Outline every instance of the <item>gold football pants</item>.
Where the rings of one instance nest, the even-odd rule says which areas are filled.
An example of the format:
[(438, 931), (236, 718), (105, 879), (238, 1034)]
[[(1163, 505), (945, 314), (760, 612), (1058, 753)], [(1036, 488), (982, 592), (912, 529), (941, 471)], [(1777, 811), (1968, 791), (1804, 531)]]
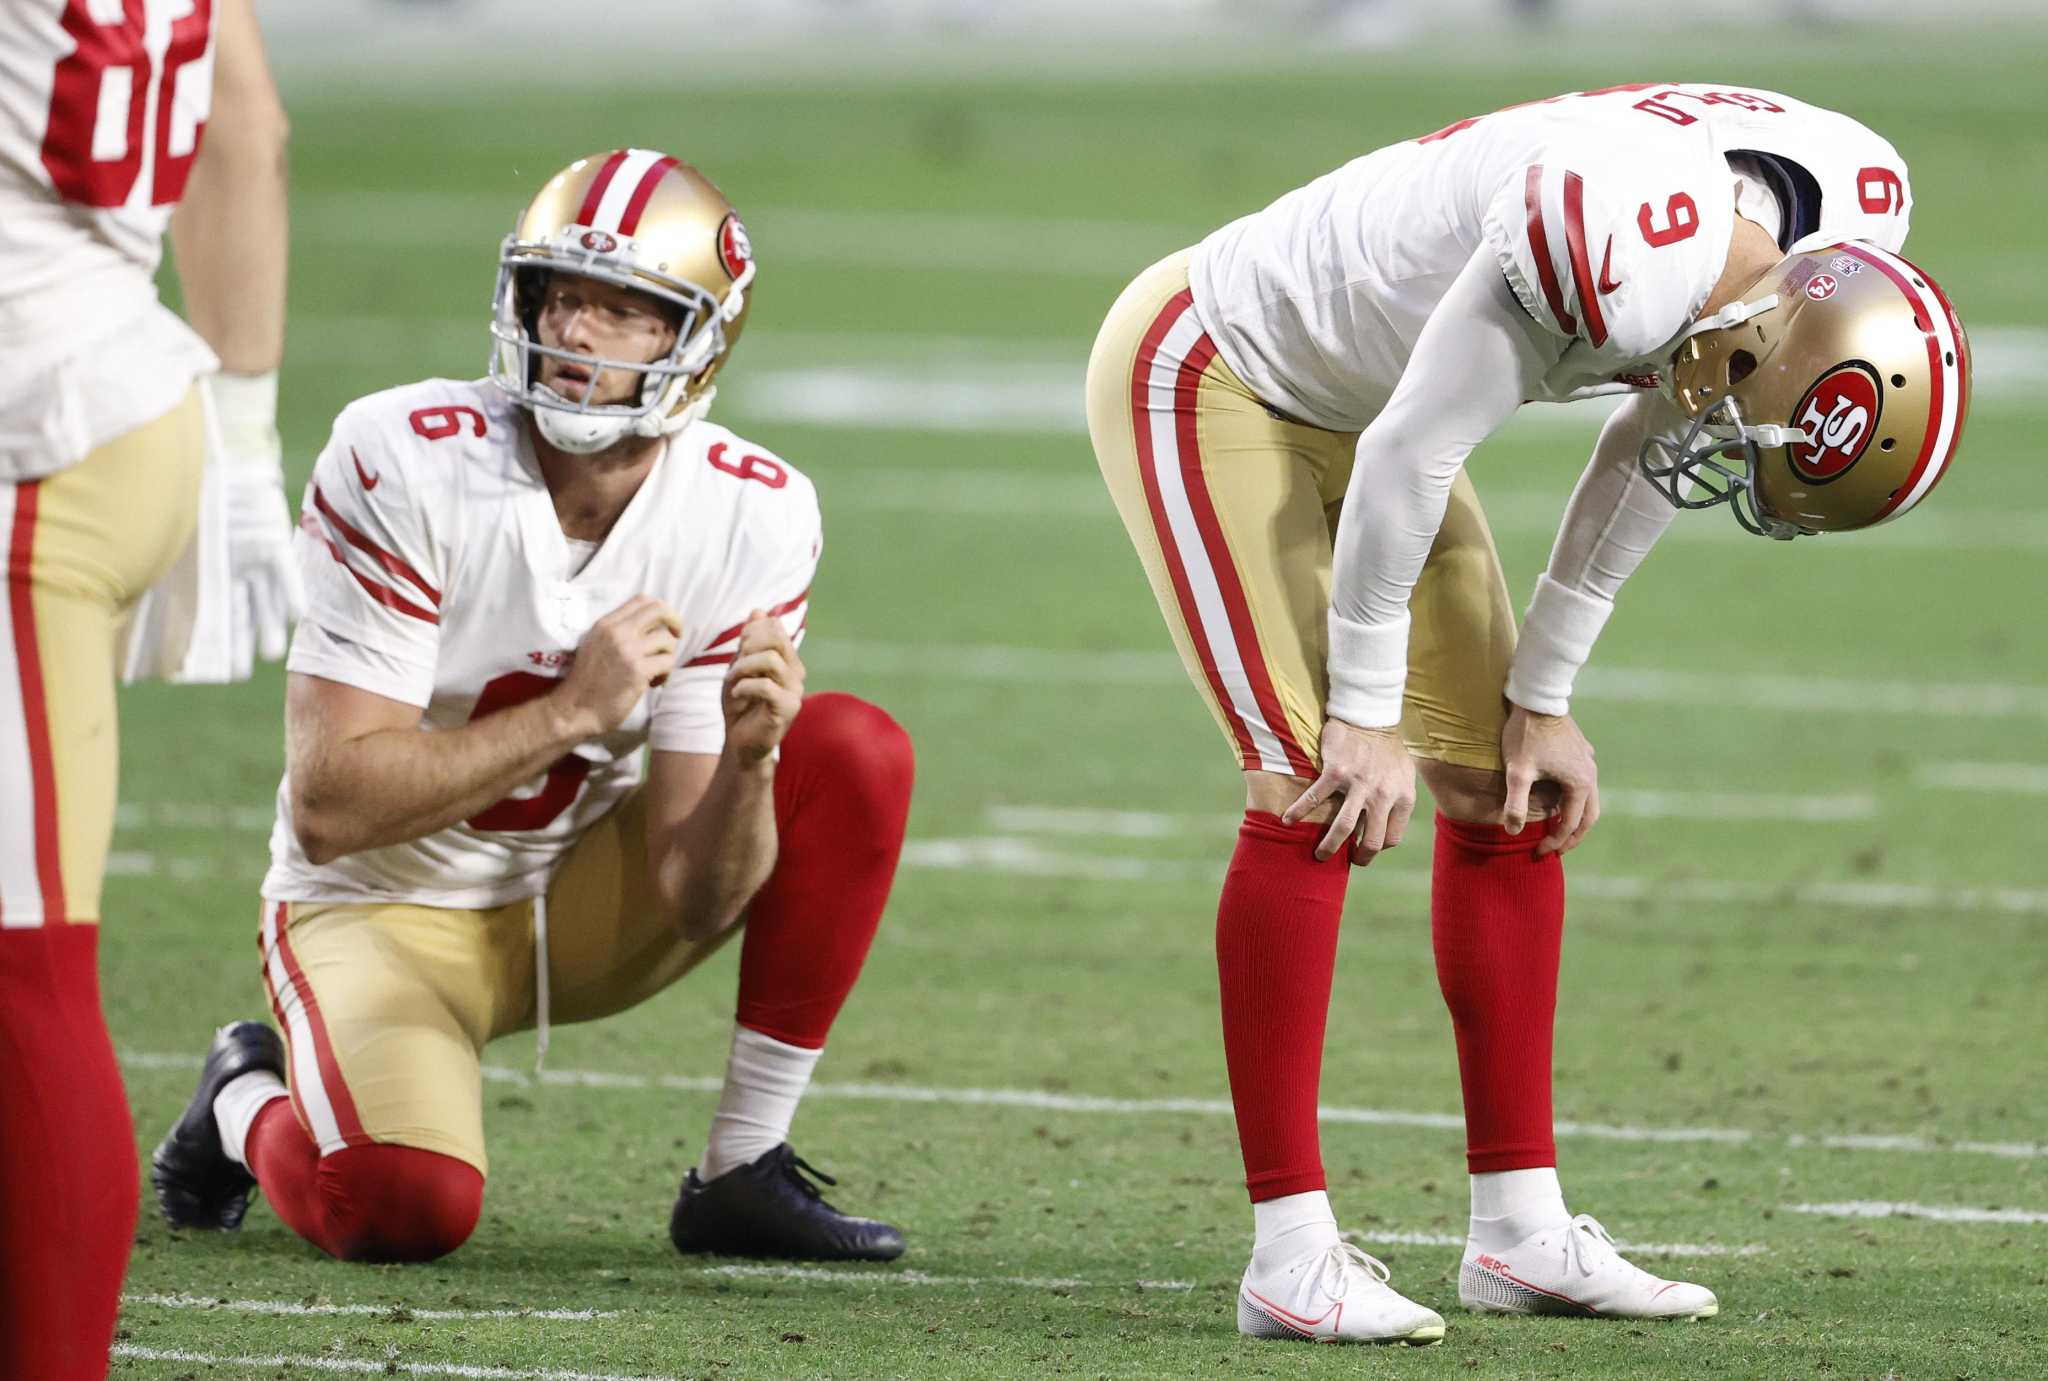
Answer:
[[(1098, 462), (1139, 555), (1180, 656), (1244, 769), (1315, 777), (1328, 687), (1326, 663), (1333, 539), (1352, 468), (1356, 434), (1327, 431), (1284, 418), (1252, 394), (1221, 357), (1192, 310), (1185, 250), (1141, 273), (1113, 306), (1096, 340), (1087, 375), (1087, 419)], [(1417, 757), (1499, 771), (1505, 683), (1515, 640), (1514, 618), (1496, 549), (1470, 479), (1461, 473), (1452, 490), (1444, 522), (1413, 593), (1403, 735)]]
[(110, 844), (116, 798), (118, 742), (115, 699), (120, 634), (134, 605), (183, 552), (195, 528), (204, 455), (200, 400), (196, 388), (172, 411), (99, 447), (75, 464), (33, 482), (0, 482), (0, 563), (6, 596), (0, 602), (0, 927), (98, 923), (103, 868)]
[(536, 926), (545, 917), (550, 1023), (585, 1022), (633, 1007), (686, 975), (739, 928), (692, 943), (659, 918), (645, 853), (647, 827), (644, 794), (638, 789), (595, 824), (567, 855), (544, 898), (544, 913), (530, 900), (479, 911), (401, 904), (265, 903), (261, 935), (266, 985), (278, 1026), (287, 1038), (289, 1084), (295, 1113), (325, 1153), (368, 1143), (399, 1144), (446, 1154), (488, 1173), (482, 1123), (482, 1051), (492, 1039), (537, 1025)]

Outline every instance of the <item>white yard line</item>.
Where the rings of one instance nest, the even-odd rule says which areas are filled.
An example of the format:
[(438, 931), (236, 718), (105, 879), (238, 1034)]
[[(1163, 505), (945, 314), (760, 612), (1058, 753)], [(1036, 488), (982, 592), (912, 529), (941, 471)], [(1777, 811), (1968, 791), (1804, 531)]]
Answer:
[(360, 1316), (433, 1320), (527, 1319), (550, 1321), (588, 1321), (615, 1318), (617, 1313), (597, 1310), (514, 1309), (461, 1310), (424, 1308), (398, 1303), (374, 1305), (307, 1304), (293, 1301), (238, 1299), (172, 1294), (124, 1294), (122, 1305), (180, 1310), (215, 1311), (273, 1316)]
[[(1622, 1251), (1636, 1255), (1678, 1258), (1749, 1257), (1767, 1254), (1770, 1248), (1759, 1244), (1728, 1246), (1716, 1244), (1624, 1242), (1614, 1244)], [(1341, 1234), (1346, 1240), (1365, 1244), (1441, 1247), (1463, 1247), (1466, 1241), (1463, 1235), (1385, 1230), (1349, 1230)]]
[(1956, 762), (1923, 764), (1915, 773), (1916, 785), (1927, 788), (1973, 792), (2048, 796), (2048, 765), (2025, 763)]
[[(919, 1086), (860, 1082), (812, 1084), (806, 1096), (856, 1101), (964, 1107), (998, 1107), (1092, 1115), (1189, 1115), (1227, 1118), (1234, 1115), (1229, 1100), (1193, 1098), (1122, 1098), (1018, 1089)], [(1651, 1144), (1779, 1144), (1794, 1147), (1869, 1151), (1979, 1154), (2026, 1159), (2048, 1157), (2048, 1143), (1948, 1141), (1908, 1134), (1776, 1135), (1738, 1128), (1634, 1126), (1564, 1120), (1556, 1123), (1556, 1133), (1563, 1137)], [(712, 1094), (722, 1088), (722, 1079), (713, 1076), (645, 1075), (604, 1071), (548, 1069), (537, 1076), (526, 1070), (486, 1064), (481, 1072), (487, 1082), (525, 1087), (537, 1084), (622, 1092), (669, 1091)], [(1452, 1132), (1463, 1130), (1463, 1118), (1456, 1114), (1322, 1105), (1317, 1112), (1321, 1121), (1332, 1124), (1393, 1126)], [(131, 1068), (168, 1071), (195, 1070), (202, 1062), (196, 1055), (154, 1052), (124, 1052), (120, 1061)]]
[[(1911, 883), (1838, 881), (1769, 883), (1722, 878), (1606, 875), (1574, 870), (1568, 884), (1574, 896), (1600, 900), (1778, 907), (1819, 906), (1859, 911), (1890, 910), (1995, 913), (2048, 917), (2048, 889), (1981, 887), (1953, 888)], [(1031, 839), (1012, 836), (969, 837), (913, 840), (904, 847), (903, 863), (909, 867), (1095, 881), (1165, 883), (1210, 882), (1221, 877), (1223, 863), (1150, 859), (1054, 850)], [(1419, 869), (1384, 866), (1374, 872), (1375, 885), (1427, 890), (1430, 874)]]
[(1092, 1282), (1081, 1278), (931, 1275), (917, 1270), (837, 1270), (814, 1267), (734, 1264), (686, 1269), (688, 1275), (861, 1286), (963, 1288), (1003, 1287), (1064, 1292), (1081, 1289), (1140, 1289), (1164, 1291), (1186, 1291), (1194, 1288), (1194, 1282), (1179, 1280), (1136, 1280), (1124, 1282)]
[[(1761, 792), (1695, 792), (1601, 786), (1602, 812), (1623, 817), (1662, 819), (1771, 820), (1822, 823), (1868, 820), (1880, 813), (1878, 799), (1871, 793), (1796, 795)], [(998, 803), (987, 808), (988, 825), (997, 831), (1067, 835), (1089, 838), (1163, 838), (1235, 833), (1240, 817), (1218, 814), (1170, 813)]]
[(1955, 1206), (1938, 1206), (1907, 1202), (1862, 1201), (1786, 1204), (1787, 1211), (1818, 1216), (1849, 1218), (1910, 1218), (1953, 1223), (1985, 1223), (2039, 1225), (2048, 1224), (2048, 1212), (2013, 1209), (1989, 1209)]
[(465, 1381), (670, 1381), (664, 1377), (635, 1376), (542, 1368), (512, 1368), (451, 1363), (407, 1362), (395, 1356), (382, 1360), (352, 1359), (302, 1354), (223, 1354), (146, 1347), (130, 1343), (116, 1343), (111, 1354), (114, 1359), (163, 1362), (256, 1370), (295, 1369), (338, 1374), (386, 1375), (459, 1378)]
[[(1843, 715), (1892, 714), (1948, 718), (2009, 718), (2048, 721), (2048, 684), (1895, 680), (1591, 666), (1582, 671), (1575, 691), (1580, 698), (1621, 703), (1649, 703), (1680, 707), (1709, 702), (1719, 711), (1741, 709), (1806, 715), (1814, 704), (1827, 704)], [(1088, 685), (1175, 685), (1188, 679), (1177, 655), (1166, 651), (1086, 651), (994, 645), (908, 644), (838, 638), (814, 638), (806, 642), (806, 661), (831, 671), (905, 675), (928, 681)]]
[[(1861, 912), (1891, 910), (2048, 916), (2048, 890), (2010, 887), (1947, 887), (1917, 883), (1836, 881), (1768, 883), (1723, 878), (1608, 875), (1574, 871), (1569, 885), (1576, 896), (1596, 900), (1769, 907), (1816, 906)], [(1155, 883), (1209, 882), (1221, 877), (1221, 861), (1161, 860), (1049, 849), (1034, 839), (1008, 835), (913, 839), (903, 848), (903, 867), (1102, 882)], [(267, 862), (257, 850), (242, 850), (215, 855), (188, 855), (129, 849), (110, 852), (105, 871), (109, 877), (161, 877), (180, 882), (259, 878)], [(1376, 885), (1426, 891), (1430, 877), (1424, 871), (1384, 865), (1374, 873)]]

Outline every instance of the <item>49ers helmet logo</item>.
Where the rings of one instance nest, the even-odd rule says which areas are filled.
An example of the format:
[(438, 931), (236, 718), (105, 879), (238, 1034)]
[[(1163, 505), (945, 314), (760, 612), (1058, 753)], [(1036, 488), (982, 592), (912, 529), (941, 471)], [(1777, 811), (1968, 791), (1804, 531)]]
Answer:
[(589, 230), (582, 236), (580, 242), (582, 247), (593, 252), (609, 254), (618, 249), (617, 240), (611, 235), (601, 230)]
[(721, 262), (729, 277), (738, 280), (752, 260), (751, 242), (744, 226), (736, 213), (728, 213), (721, 224), (718, 235), (718, 246)]
[(1856, 464), (1875, 434), (1881, 408), (1882, 386), (1874, 370), (1862, 362), (1843, 363), (1821, 378), (1803, 398), (1792, 419), (1793, 425), (1803, 429), (1811, 440), (1788, 447), (1792, 468), (1798, 476), (1812, 484), (1826, 484), (1841, 477)]

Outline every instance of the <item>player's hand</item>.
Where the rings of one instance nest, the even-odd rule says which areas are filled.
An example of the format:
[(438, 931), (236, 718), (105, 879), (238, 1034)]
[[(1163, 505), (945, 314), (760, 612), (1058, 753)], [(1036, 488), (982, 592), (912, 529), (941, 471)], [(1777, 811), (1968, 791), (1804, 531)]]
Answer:
[(1378, 853), (1401, 843), (1416, 801), (1415, 766), (1397, 728), (1362, 728), (1329, 718), (1321, 734), (1322, 774), (1282, 815), (1283, 824), (1296, 824), (1332, 798), (1342, 797), (1335, 818), (1314, 851), (1318, 861), (1332, 857), (1350, 840), (1352, 862), (1360, 867), (1369, 864)]
[(759, 765), (779, 745), (800, 709), (806, 669), (780, 618), (751, 610), (742, 631), (738, 655), (727, 673), (722, 692), (728, 746), (745, 766)]
[(1559, 805), (1546, 838), (1536, 847), (1536, 856), (1566, 852), (1580, 844), (1600, 816), (1597, 767), (1593, 748), (1570, 716), (1539, 715), (1512, 703), (1501, 740), (1507, 785), (1500, 824), (1511, 832), (1523, 829), (1531, 815), (1530, 790), (1539, 781), (1555, 782), (1560, 792)]
[(211, 375), (204, 384), (212, 416), (208, 444), (219, 448), (219, 477), (224, 490), (230, 593), (231, 677), (248, 679), (256, 659), (279, 660), (286, 654), (289, 625), (305, 611), (301, 573), (292, 549), (293, 530), (281, 463), (281, 443), (275, 424), (276, 374), (255, 376)]
[(667, 605), (650, 596), (639, 594), (599, 619), (584, 636), (560, 692), (581, 719), (585, 739), (612, 731), (630, 715), (648, 688), (660, 684), (673, 669), (682, 625), (678, 617)]

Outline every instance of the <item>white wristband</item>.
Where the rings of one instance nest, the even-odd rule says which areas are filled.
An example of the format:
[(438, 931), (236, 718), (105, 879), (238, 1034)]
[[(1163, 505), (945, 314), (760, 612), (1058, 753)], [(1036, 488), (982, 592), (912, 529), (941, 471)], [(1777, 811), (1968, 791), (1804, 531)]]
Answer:
[(274, 371), (255, 375), (220, 373), (209, 377), (208, 386), (223, 445), (230, 458), (261, 458), (273, 464), (280, 447), (276, 425), (278, 374)]
[(1512, 661), (1506, 688), (1507, 699), (1531, 712), (1550, 715), (1567, 715), (1576, 674), (1585, 663), (1614, 606), (1611, 602), (1557, 583), (1546, 574), (1540, 575)]
[(1329, 690), (1326, 710), (1330, 717), (1361, 728), (1386, 728), (1400, 724), (1407, 666), (1410, 616), (1403, 610), (1397, 622), (1370, 625), (1345, 619), (1333, 610), (1327, 617)]

